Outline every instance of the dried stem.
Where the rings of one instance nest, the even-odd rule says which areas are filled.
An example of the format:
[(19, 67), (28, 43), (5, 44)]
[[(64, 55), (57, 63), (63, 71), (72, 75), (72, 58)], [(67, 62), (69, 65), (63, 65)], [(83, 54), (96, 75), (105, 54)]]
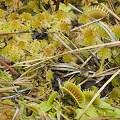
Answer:
[(64, 117), (62, 118), (66, 118), (64, 119), (69, 120), (66, 116), (59, 111), (53, 104), (52, 107), (62, 116)]
[[(113, 11), (114, 13), (115, 11), (115, 9), (111, 1), (112, 0), (108, 0), (108, 3), (110, 7)], [(116, 23), (117, 23), (118, 26), (119, 24), (119, 23), (116, 18), (114, 18)]]
[(55, 11), (59, 10), (59, 8), (60, 0), (57, 0), (56, 5)]
[(8, 87), (0, 88), (0, 92), (8, 90), (16, 89), (20, 87), (18, 86), (14, 86), (12, 87)]
[[(56, 33), (52, 33), (53, 36), (64, 45), (67, 49), (71, 51), (72, 49), (59, 37)], [(84, 62), (84, 61), (79, 55), (75, 54), (74, 54), (83, 64)]]
[(20, 114), (24, 107), (24, 105), (20, 106), (19, 105), (12, 119), (13, 120), (17, 120), (17, 118)]
[[(38, 59), (27, 61), (22, 62), (15, 64), (17, 65), (18, 64), (19, 65), (20, 64), (33, 62), (38, 61), (39, 61), (41, 62), (38, 62), (30, 66), (31, 67), (33, 67), (28, 70), (28, 72), (27, 70), (25, 74), (24, 73), (19, 77), (22, 77), (34, 68), (36, 66), (42, 63), (51, 59), (55, 59), (54, 58), (62, 56), (68, 54), (79, 53), (81, 51), (86, 51), (100, 49), (105, 48), (109, 48), (117, 46), (120, 46), (120, 41), (118, 41), (116, 42), (107, 43), (103, 44), (97, 45), (86, 47), (73, 50), (69, 51), (66, 52), (58, 55), (44, 58)], [(40, 61), (41, 59), (42, 61)]]
[(12, 32), (0, 32), (0, 35), (4, 35), (13, 34), (17, 34), (26, 33), (30, 33), (30, 31), (28, 30), (24, 31), (20, 31)]
[(120, 17), (119, 17), (112, 11), (102, 3), (99, 3), (110, 13), (117, 19), (120, 21)]
[(21, 75), (16, 71), (3, 61), (0, 59), (0, 62), (5, 66), (11, 70), (16, 76), (17, 76)]

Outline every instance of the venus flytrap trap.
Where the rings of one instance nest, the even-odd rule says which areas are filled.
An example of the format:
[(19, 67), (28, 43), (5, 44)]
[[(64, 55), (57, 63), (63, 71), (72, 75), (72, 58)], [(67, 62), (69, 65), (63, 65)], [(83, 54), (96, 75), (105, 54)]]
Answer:
[[(78, 119), (80, 117), (80, 113), (82, 114), (83, 111), (86, 107), (90, 100), (94, 97), (95, 93), (92, 91), (84, 91), (82, 92), (77, 86), (72, 83), (68, 82), (67, 81), (64, 85), (64, 87), (59, 88), (61, 89), (72, 97), (81, 109), (76, 109), (78, 108), (74, 109), (73, 108), (73, 112), (75, 110), (76, 112), (75, 111), (76, 117), (75, 115), (74, 119)], [(96, 117), (119, 117), (119, 114), (118, 114), (120, 110), (120, 109), (115, 108), (111, 107), (111, 105), (105, 102), (100, 100), (100, 95), (99, 95), (90, 106), (87, 110), (85, 114), (82, 116), (82, 120), (83, 118)], [(71, 107), (70, 110), (72, 111)]]
[[(77, 114), (76, 110), (72, 107), (70, 106), (65, 106), (75, 117)], [(68, 113), (69, 113), (69, 112), (68, 111)]]
[(61, 89), (68, 94), (75, 100), (79, 107), (81, 107), (83, 103), (84, 105), (85, 101), (85, 98), (81, 90), (76, 86), (72, 83), (68, 82), (67, 81), (64, 85), (64, 87), (59, 88)]
[(42, 114), (41, 113), (39, 106), (40, 105), (34, 102), (30, 102), (32, 103), (27, 104), (26, 108), (31, 110), (38, 115)]
[(57, 93), (58, 92), (55, 92), (49, 97), (47, 105), (48, 105), (48, 106), (52, 104), (54, 100), (55, 97), (56, 99)]
[[(95, 92), (87, 90), (85, 91), (83, 91), (83, 93), (87, 102), (88, 102), (94, 97), (95, 93)], [(93, 105), (98, 105), (100, 102), (100, 95), (94, 100)]]
[(106, 11), (102, 8), (99, 6), (93, 5), (95, 6), (91, 6), (89, 7), (87, 6), (83, 7), (83, 9), (84, 13), (85, 13), (89, 16), (93, 18), (98, 19), (103, 17), (105, 16), (107, 17), (102, 20), (103, 21), (108, 23), (109, 21), (109, 14), (106, 12), (108, 11)]
[(18, 12), (20, 14), (24, 13), (25, 12), (33, 14), (33, 9), (29, 7), (23, 7), (19, 9)]
[[(86, 102), (85, 97), (81, 90), (75, 85), (73, 83), (67, 82), (63, 85), (65, 86), (60, 88), (61, 89), (68, 94), (73, 98), (80, 108), (84, 109), (86, 107), (87, 103), (87, 100)], [(92, 104), (86, 112), (87, 115), (89, 116), (98, 117), (97, 111), (95, 109), (93, 105)]]
[(39, 115), (41, 115), (41, 110), (45, 112), (49, 111), (52, 107), (52, 102), (53, 104), (54, 99), (57, 95), (57, 92), (54, 92), (49, 98), (47, 101), (43, 102), (40, 104), (33, 102), (32, 102), (28, 104), (27, 105), (26, 107), (31, 110), (35, 113)]

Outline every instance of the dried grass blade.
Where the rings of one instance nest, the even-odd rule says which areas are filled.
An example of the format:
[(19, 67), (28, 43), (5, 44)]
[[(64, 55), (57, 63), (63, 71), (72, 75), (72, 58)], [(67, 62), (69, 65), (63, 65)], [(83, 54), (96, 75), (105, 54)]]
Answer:
[(64, 119), (69, 120), (66, 116), (59, 111), (53, 104), (52, 107), (62, 116), (64, 117), (62, 118), (66, 118)]
[(28, 84), (29, 83), (30, 85), (31, 82), (19, 81), (6, 81), (0, 80), (0, 83), (4, 83), (11, 84), (25, 84), (23, 83)]
[(51, 59), (55, 59), (54, 58), (62, 56), (68, 54), (75, 53), (79, 53), (81, 51), (86, 51), (100, 49), (105, 48), (109, 48), (117, 46), (120, 46), (120, 41), (116, 41), (116, 42), (107, 43), (98, 45), (91, 46), (77, 49), (66, 52), (58, 55), (44, 58), (37, 59), (31, 60), (33, 61), (29, 60), (31, 61), (26, 61), (15, 64), (15, 65), (19, 64), (17, 65), (25, 63), (28, 62), (26, 63), (41, 61), (30, 66), (31, 67), (32, 67), (36, 65), (37, 66), (39, 64)]
[(18, 107), (12, 119), (12, 120), (16, 120), (20, 113), (24, 107), (24, 105), (20, 106), (18, 106)]
[(2, 107), (0, 108), (0, 112), (3, 110), (10, 108), (10, 106), (6, 106), (8, 107)]
[[(71, 51), (72, 49), (59, 37), (56, 33), (52, 33), (53, 36), (60, 42), (69, 50)], [(75, 53), (73, 53), (83, 64), (84, 62), (84, 61), (80, 56)]]
[(67, 68), (78, 69), (71, 64), (63, 63), (59, 63), (61, 64), (54, 64), (49, 66), (53, 67), (62, 68), (62, 67)]
[(109, 120), (109, 119), (111, 120), (114, 119), (112, 120), (116, 119), (120, 119), (120, 118), (112, 118), (108, 117), (110, 118), (106, 117), (102, 117), (104, 118), (93, 118), (83, 119), (86, 120)]
[(15, 81), (19, 82), (18, 81), (24, 81), (35, 77), (36, 75), (37, 77), (37, 73), (34, 73), (34, 74), (24, 79), (22, 79), (20, 80), (18, 77)]
[(99, 3), (110, 13), (117, 19), (120, 21), (120, 17), (119, 17), (112, 11), (102, 3)]
[(89, 25), (96, 22), (100, 21), (106, 17), (104, 17), (96, 20), (93, 20), (93, 21), (86, 24), (82, 25), (78, 27), (76, 27), (69, 31), (72, 32), (76, 30)]
[[(105, 48), (109, 48), (117, 46), (120, 46), (120, 41), (115, 42), (108, 43), (97, 45), (86, 47), (73, 50), (68, 51), (64, 53), (54, 56), (44, 58), (40, 59), (38, 59), (35, 61), (41, 60), (43, 60), (32, 65), (30, 66), (33, 68), (31, 68), (20, 76), (19, 78), (23, 77), (25, 75), (29, 72), (35, 67), (40, 64), (51, 59), (52, 59), (68, 54), (79, 53), (81, 51), (86, 51), (100, 49)], [(24, 63), (23, 61), (22, 63)]]
[(75, 69), (63, 68), (51, 67), (49, 68), (52, 70), (58, 70), (71, 71), (77, 71)]
[(19, 86), (12, 86), (14, 87), (10, 87), (0, 88), (0, 92), (4, 91), (9, 90), (20, 88)]
[(71, 72), (62, 76), (62, 78), (65, 77), (75, 74), (82, 72), (80, 71), (75, 71)]

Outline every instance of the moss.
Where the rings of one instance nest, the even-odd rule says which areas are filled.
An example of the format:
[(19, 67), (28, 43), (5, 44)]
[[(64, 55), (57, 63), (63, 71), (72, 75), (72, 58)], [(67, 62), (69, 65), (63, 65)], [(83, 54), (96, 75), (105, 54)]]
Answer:
[(80, 14), (78, 20), (79, 23), (81, 23), (85, 24), (91, 22), (90, 18), (82, 14)]
[(100, 50), (96, 53), (100, 56), (98, 57), (100, 57), (104, 59), (107, 59), (107, 57), (110, 61), (111, 57), (111, 49), (107, 48), (104, 48)]
[(85, 46), (90, 46), (98, 44), (100, 40), (95, 31), (91, 29), (84, 29), (82, 32), (84, 36), (84, 42), (83, 42)]
[(70, 54), (66, 54), (68, 55), (64, 55), (63, 58), (63, 62), (68, 63), (69, 63), (72, 57), (72, 55)]
[(3, 120), (7, 120), (7, 116), (1, 113), (0, 114), (0, 119)]
[(120, 14), (120, 6), (118, 6), (116, 10), (116, 12), (119, 16)]
[(50, 48), (45, 48), (44, 50), (44, 54), (47, 56), (51, 56), (52, 54), (52, 49)]
[(12, 13), (7, 17), (7, 19), (8, 21), (17, 20), (19, 19), (19, 14), (16, 12)]
[(112, 31), (117, 39), (120, 39), (120, 26), (116, 25), (110, 27)]
[(120, 82), (118, 76), (117, 76), (111, 81), (113, 86), (116, 87), (120, 87)]
[(8, 109), (10, 108), (4, 110), (4, 115), (8, 116), (7, 117), (7, 119), (11, 120), (13, 117), (15, 113), (15, 110), (13, 109)]
[(15, 20), (11, 20), (13, 21), (10, 21), (9, 25), (10, 23), (10, 27), (9, 27), (13, 33), (15, 31), (20, 31), (21, 27), (21, 21)]
[(20, 15), (20, 18), (22, 22), (26, 23), (31, 24), (33, 18), (30, 13), (28, 13), (24, 12), (24, 13)]
[(54, 31), (62, 31), (68, 35), (69, 32), (71, 28), (71, 26), (65, 22), (59, 22), (55, 25), (54, 26)]
[(48, 70), (46, 75), (46, 79), (49, 80), (53, 79), (53, 72), (50, 70)]
[(5, 17), (6, 13), (4, 10), (0, 9), (0, 18), (1, 18)]
[(115, 87), (115, 89), (114, 87), (111, 93), (110, 92), (109, 98), (113, 99), (116, 103), (119, 103), (120, 101), (120, 88), (119, 87)]
[(109, 104), (113, 104), (114, 101), (111, 99), (106, 99), (105, 102)]

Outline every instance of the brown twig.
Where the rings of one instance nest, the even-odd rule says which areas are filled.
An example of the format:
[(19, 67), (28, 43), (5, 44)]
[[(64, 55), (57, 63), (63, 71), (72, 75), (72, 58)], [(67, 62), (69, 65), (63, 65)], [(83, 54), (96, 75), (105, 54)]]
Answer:
[(110, 105), (115, 108), (120, 109), (120, 106), (112, 104)]
[(57, 0), (56, 5), (55, 11), (59, 10), (59, 8), (60, 0)]
[(0, 59), (0, 62), (5, 66), (11, 70), (16, 76), (17, 76), (21, 75), (16, 71), (3, 61)]

